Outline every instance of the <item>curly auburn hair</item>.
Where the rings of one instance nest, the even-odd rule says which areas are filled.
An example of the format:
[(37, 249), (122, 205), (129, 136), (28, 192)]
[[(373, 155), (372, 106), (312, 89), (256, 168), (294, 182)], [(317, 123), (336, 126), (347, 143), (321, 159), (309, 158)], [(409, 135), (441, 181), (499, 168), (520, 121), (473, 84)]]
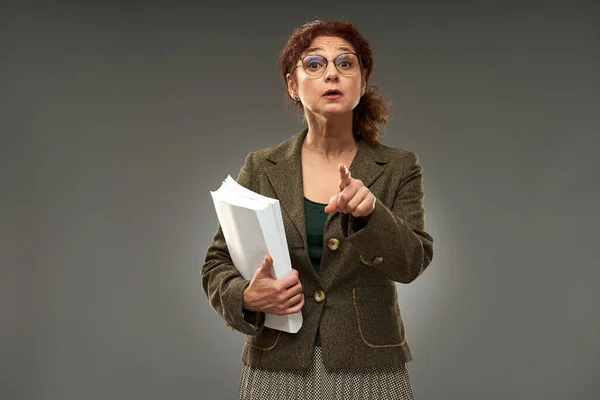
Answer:
[[(372, 52), (368, 41), (362, 36), (354, 25), (348, 22), (339, 20), (326, 21), (314, 20), (299, 27), (294, 31), (279, 55), (279, 66), (281, 74), (287, 89), (287, 74), (291, 75), (292, 79), (295, 79), (295, 66), (302, 53), (307, 49), (315, 38), (321, 36), (333, 36), (342, 38), (352, 45), (359, 59), (363, 78), (367, 84), (373, 69), (374, 62)], [(379, 93), (376, 85), (367, 86), (366, 91), (353, 111), (353, 133), (356, 140), (362, 139), (372, 144), (379, 143), (381, 135), (379, 125), (388, 123), (389, 114), (386, 102)], [(299, 102), (293, 102), (302, 111), (304, 106)], [(292, 101), (288, 94), (287, 99)]]

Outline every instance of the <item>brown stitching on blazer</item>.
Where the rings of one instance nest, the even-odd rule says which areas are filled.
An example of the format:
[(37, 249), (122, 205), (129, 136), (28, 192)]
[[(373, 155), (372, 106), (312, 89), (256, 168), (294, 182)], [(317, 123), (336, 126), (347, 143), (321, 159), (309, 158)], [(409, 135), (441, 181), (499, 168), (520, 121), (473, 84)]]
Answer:
[(372, 263), (369, 261), (365, 260), (362, 254), (360, 256), (360, 261), (364, 264), (368, 266), (372, 266)]
[[(372, 344), (367, 341), (364, 336), (362, 330), (360, 322), (360, 317), (356, 301), (356, 288), (353, 288), (352, 293), (353, 291), (353, 300), (355, 311), (357, 318), (358, 327), (361, 338), (366, 345), (373, 348), (402, 347), (406, 342), (406, 336), (404, 326), (401, 333), (403, 337), (402, 341), (398, 344), (378, 345)], [(397, 291), (396, 294), (397, 297)]]
[(245, 341), (248, 346), (252, 347), (257, 348), (264, 351), (272, 350), (277, 344), (280, 337), (282, 331), (279, 331), (275, 342), (269, 347), (261, 347), (253, 344), (249, 342), (249, 338), (247, 336)]

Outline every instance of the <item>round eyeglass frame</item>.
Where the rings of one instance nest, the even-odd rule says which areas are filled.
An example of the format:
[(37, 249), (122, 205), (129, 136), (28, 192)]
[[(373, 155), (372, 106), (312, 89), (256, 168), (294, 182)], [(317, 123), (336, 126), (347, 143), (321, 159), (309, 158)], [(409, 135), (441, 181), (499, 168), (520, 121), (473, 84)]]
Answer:
[[(328, 67), (330, 61), (332, 61), (336, 69), (341, 75), (345, 76), (349, 76), (353, 75), (362, 65), (360, 58), (357, 53), (353, 52), (345, 52), (338, 55), (332, 60), (320, 55), (314, 54), (308, 54), (303, 57), (300, 57), (299, 60), (301, 64), (294, 67), (295, 68), (302, 67), (306, 74), (312, 77), (320, 77), (324, 74)], [(348, 54), (353, 54), (357, 59), (359, 68), (355, 70), (350, 73), (346, 73), (341, 71), (335, 61), (340, 57)], [(305, 69), (303, 59), (310, 56), (315, 56), (322, 57), (325, 61), (325, 67), (321, 73), (316, 74), (309, 72)]]

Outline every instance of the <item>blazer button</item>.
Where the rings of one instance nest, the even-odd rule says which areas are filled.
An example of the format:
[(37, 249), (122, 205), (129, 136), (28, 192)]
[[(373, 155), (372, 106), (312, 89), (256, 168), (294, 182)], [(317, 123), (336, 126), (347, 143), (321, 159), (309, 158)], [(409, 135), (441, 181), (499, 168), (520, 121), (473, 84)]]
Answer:
[(372, 261), (373, 264), (381, 264), (383, 262), (383, 258), (381, 257), (375, 257)]
[(331, 238), (328, 242), (328, 248), (333, 251), (337, 250), (339, 246), (339, 240), (335, 238)]
[(325, 298), (325, 295), (323, 291), (321, 290), (316, 290), (314, 293), (314, 299), (319, 303), (323, 302)]

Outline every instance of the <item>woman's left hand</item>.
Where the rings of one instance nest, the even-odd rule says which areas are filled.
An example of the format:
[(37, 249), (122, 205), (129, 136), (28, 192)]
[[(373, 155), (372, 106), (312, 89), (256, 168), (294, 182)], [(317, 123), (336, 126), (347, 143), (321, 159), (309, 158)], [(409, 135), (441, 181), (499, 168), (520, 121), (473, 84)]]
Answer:
[(351, 214), (355, 217), (362, 217), (366, 219), (371, 215), (374, 210), (376, 199), (369, 189), (365, 186), (361, 180), (352, 178), (350, 172), (344, 164), (340, 163), (338, 167), (340, 176), (339, 192), (330, 198), (328, 205), (325, 208), (325, 212), (330, 213), (337, 211), (342, 213)]

